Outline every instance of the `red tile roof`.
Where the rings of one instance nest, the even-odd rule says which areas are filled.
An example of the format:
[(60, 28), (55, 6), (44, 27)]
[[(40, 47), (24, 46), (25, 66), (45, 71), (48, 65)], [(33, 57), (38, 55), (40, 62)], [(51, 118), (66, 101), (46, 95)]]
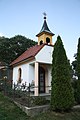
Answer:
[(36, 54), (42, 49), (45, 44), (41, 44), (43, 45), (36, 45), (32, 47), (31, 47), (28, 49), (16, 59), (9, 65), (14, 65), (20, 62), (30, 58), (35, 57)]

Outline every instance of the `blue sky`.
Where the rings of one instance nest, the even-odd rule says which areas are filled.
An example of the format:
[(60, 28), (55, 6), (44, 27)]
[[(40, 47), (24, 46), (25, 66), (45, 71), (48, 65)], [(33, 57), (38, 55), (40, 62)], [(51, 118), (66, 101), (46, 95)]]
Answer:
[(43, 22), (43, 14), (41, 13), (46, 12), (47, 14), (47, 23), (50, 29), (55, 35), (54, 37), (53, 35), (53, 44), (54, 44), (56, 40), (58, 35), (60, 35), (62, 39), (64, 46), (66, 50), (67, 55), (71, 62), (73, 59), (74, 53), (76, 53), (77, 49), (78, 38), (80, 37), (80, 0), (0, 0), (0, 35), (2, 35), (6, 37), (12, 37), (19, 34), (20, 35), (26, 36), (26, 37), (34, 40), (37, 41), (36, 35), (41, 29)]

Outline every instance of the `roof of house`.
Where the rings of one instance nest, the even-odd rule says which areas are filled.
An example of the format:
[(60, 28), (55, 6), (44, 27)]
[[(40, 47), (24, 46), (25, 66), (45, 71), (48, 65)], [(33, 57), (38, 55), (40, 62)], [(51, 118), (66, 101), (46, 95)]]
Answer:
[(42, 27), (40, 31), (36, 36), (38, 36), (45, 32), (46, 33), (51, 34), (53, 37), (54, 33), (52, 33), (49, 29), (46, 21), (46, 17), (44, 17), (44, 22)]
[(45, 44), (41, 44), (43, 45), (36, 45), (32, 47), (31, 47), (28, 49), (16, 59), (9, 65), (14, 65), (21, 62), (25, 60), (33, 57), (34, 58), (37, 53), (42, 49)]

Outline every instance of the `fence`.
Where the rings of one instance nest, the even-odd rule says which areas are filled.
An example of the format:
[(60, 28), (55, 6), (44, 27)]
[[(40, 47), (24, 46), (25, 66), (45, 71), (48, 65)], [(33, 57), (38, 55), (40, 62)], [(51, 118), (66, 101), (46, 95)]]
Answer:
[[(35, 87), (36, 88), (40, 89), (39, 88), (38, 86), (34, 87), (36, 86), (31, 86), (29, 83), (29, 86), (27, 86), (23, 84), (22, 85), (18, 84), (13, 84), (12, 86), (5, 81), (4, 82), (0, 82), (0, 91), (4, 93), (4, 95), (6, 95), (7, 96), (15, 101), (19, 102), (20, 104), (25, 105), (29, 107), (29, 106), (33, 106), (35, 104), (33, 104), (35, 100), (36, 97), (38, 100), (37, 101), (37, 102), (41, 100), (42, 101), (44, 101), (44, 95), (42, 99), (41, 97), (38, 99), (38, 97), (34, 96)], [(49, 91), (51, 87), (50, 86), (46, 86), (45, 89), (49, 89)], [(43, 102), (46, 103), (46, 102), (47, 101)]]

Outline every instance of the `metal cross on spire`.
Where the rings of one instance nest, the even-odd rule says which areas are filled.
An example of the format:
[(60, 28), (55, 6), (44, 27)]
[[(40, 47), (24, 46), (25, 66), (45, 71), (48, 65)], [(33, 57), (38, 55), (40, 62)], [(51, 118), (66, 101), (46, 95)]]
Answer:
[(45, 20), (47, 15), (45, 11), (43, 14), (44, 16), (44, 18)]

